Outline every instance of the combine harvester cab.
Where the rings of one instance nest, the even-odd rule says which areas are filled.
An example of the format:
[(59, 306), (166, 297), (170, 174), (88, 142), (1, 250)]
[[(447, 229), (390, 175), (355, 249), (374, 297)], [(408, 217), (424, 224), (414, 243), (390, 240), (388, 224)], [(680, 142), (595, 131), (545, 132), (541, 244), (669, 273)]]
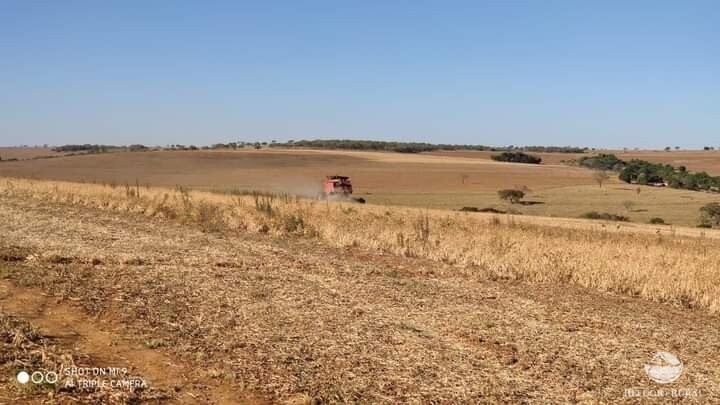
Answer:
[(364, 198), (352, 198), (353, 189), (351, 181), (349, 177), (345, 176), (333, 175), (335, 176), (326, 176), (323, 187), (323, 197), (327, 199), (348, 200), (360, 203), (366, 203)]

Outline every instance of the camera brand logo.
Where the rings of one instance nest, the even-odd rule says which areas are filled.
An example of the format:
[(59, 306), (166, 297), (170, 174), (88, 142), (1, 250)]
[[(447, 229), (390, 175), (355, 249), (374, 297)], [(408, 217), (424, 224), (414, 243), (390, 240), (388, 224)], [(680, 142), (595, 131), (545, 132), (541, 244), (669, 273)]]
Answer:
[(36, 371), (31, 374), (25, 371), (20, 371), (16, 376), (17, 381), (21, 384), (26, 384), (30, 382), (37, 384), (53, 384), (57, 383), (59, 378), (58, 374), (52, 371), (44, 372)]
[(671, 383), (677, 380), (683, 372), (683, 363), (674, 355), (670, 353), (662, 351), (658, 351), (651, 360), (651, 364), (645, 364), (644, 368), (649, 378), (658, 383), (663, 384)]

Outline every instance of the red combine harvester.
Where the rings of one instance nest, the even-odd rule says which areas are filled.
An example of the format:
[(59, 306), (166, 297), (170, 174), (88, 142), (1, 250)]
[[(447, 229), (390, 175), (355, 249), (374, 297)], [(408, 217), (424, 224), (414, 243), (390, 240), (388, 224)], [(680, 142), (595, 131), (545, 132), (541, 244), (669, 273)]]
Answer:
[(353, 190), (351, 181), (349, 177), (345, 176), (333, 175), (335, 176), (326, 176), (323, 186), (323, 197), (330, 199), (346, 199), (361, 203), (365, 203), (365, 198), (353, 198), (352, 196)]

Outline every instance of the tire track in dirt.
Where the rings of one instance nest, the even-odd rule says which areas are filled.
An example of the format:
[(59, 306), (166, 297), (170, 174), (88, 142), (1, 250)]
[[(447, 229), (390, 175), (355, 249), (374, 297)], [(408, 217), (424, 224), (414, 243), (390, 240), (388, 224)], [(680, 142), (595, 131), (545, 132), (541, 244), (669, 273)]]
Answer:
[(177, 395), (169, 403), (190, 404), (204, 403), (219, 404), (261, 404), (266, 402), (256, 396), (234, 390), (233, 387), (202, 377), (199, 371), (163, 353), (143, 347), (120, 333), (120, 327), (105, 320), (100, 328), (80, 310), (47, 295), (42, 290), (18, 286), (6, 280), (0, 280), (0, 311), (28, 322), (40, 330), (44, 336), (51, 338), (61, 347), (86, 354), (95, 363), (89, 367), (124, 367), (137, 371), (148, 385), (175, 391)]

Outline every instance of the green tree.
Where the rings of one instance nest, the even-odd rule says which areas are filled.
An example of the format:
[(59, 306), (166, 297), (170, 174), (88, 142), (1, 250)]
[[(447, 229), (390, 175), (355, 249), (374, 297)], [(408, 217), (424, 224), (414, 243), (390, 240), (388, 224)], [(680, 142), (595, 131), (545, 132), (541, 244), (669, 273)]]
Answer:
[(622, 170), (626, 163), (613, 154), (601, 154), (591, 156), (585, 156), (578, 159), (578, 164), (581, 166), (591, 168), (591, 169), (602, 170), (618, 171)]
[(522, 190), (512, 189), (504, 189), (498, 191), (498, 194), (501, 199), (508, 201), (512, 204), (518, 203), (526, 195)]
[(499, 154), (491, 155), (491, 159), (498, 161), (520, 163), (536, 164), (540, 164), (542, 160), (541, 158), (521, 152), (504, 152)]

